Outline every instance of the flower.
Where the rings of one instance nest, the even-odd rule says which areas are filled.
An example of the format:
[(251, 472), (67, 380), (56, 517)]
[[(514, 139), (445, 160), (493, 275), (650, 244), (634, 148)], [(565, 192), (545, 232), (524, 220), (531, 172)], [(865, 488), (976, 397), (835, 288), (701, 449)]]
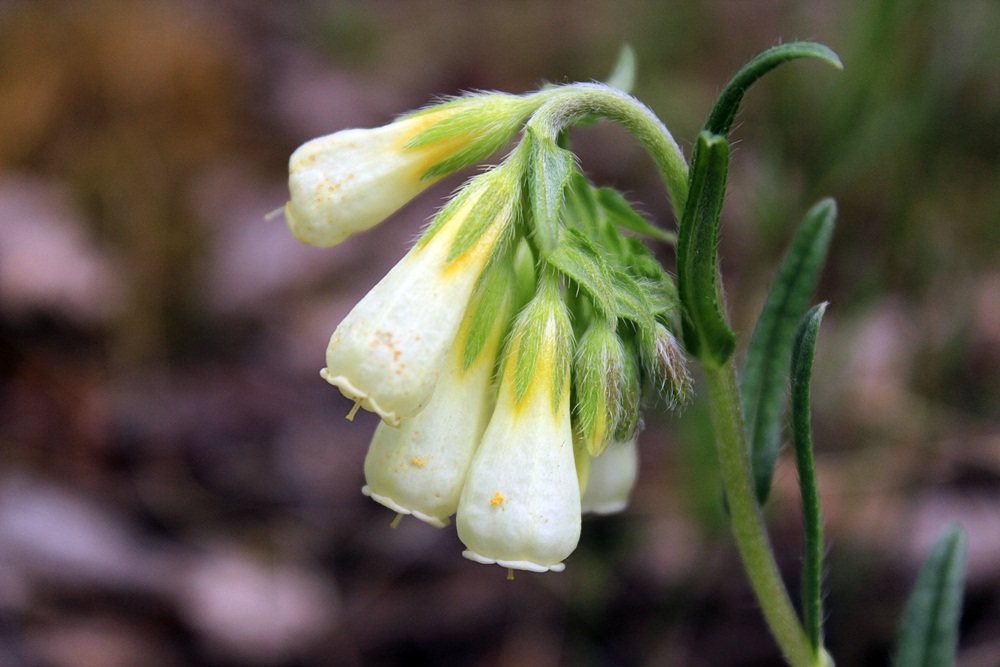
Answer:
[[(447, 364), (428, 404), (417, 414), (394, 428), (382, 421), (377, 428), (364, 464), (366, 484), (361, 491), (381, 504), (402, 514), (408, 514), (437, 527), (446, 527), (457, 508), (467, 472), (493, 409), (492, 375), (510, 298), (510, 280), (501, 289), (499, 304), (490, 302), (492, 326), (472, 363), (466, 365), (466, 352), (470, 332), (477, 320), (477, 310), (470, 309), (448, 357)], [(489, 281), (477, 289), (480, 303), (485, 304), (487, 300), (482, 294), (493, 286)], [(509, 267), (504, 267), (498, 273), (509, 273)]]
[(292, 234), (303, 243), (324, 247), (337, 245), (350, 236), (378, 224), (443, 176), (486, 158), (509, 141), (522, 117), (538, 104), (533, 98), (495, 93), (466, 96), (405, 117), (382, 127), (371, 129), (348, 129), (309, 141), (294, 151), (289, 162), (289, 182), (290, 198), (285, 208), (285, 217)]
[(476, 178), (440, 213), (417, 245), (362, 299), (333, 332), (326, 354), (327, 367), (320, 374), (363, 408), (379, 414), (391, 427), (418, 413), (430, 399), (465, 312), (471, 294), (495, 246), (512, 223), (518, 198), (517, 164), (509, 160), (501, 166)]
[(504, 364), (497, 405), (469, 471), (457, 513), (458, 535), (467, 548), (462, 555), (477, 562), (539, 572), (564, 570), (563, 560), (576, 548), (581, 528), (580, 488), (576, 471), (570, 413), (569, 361), (572, 348), (572, 336), (566, 307), (553, 285), (545, 283), (517, 320), (510, 335), (511, 342)]
[(603, 515), (620, 512), (627, 506), (629, 496), (634, 486), (638, 472), (638, 456), (637, 439), (633, 437), (630, 441), (613, 443), (607, 447), (601, 455), (592, 459), (589, 474), (589, 478), (582, 500), (582, 511)]

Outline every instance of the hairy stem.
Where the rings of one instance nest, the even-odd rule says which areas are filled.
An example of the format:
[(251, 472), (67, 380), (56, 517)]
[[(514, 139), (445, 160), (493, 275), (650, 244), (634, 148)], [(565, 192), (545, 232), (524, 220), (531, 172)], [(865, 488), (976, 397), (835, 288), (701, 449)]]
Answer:
[(824, 663), (812, 649), (792, 604), (777, 567), (760, 508), (756, 500), (752, 471), (745, 438), (745, 429), (734, 365), (730, 360), (721, 366), (703, 365), (707, 381), (721, 473), (731, 518), (733, 533), (745, 569), (766, 621), (788, 663), (793, 667), (814, 667)]

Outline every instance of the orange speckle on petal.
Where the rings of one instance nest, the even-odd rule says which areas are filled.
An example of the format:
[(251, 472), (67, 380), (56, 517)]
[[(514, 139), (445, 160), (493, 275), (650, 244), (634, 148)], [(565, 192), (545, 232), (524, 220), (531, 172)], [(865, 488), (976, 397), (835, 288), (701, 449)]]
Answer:
[(495, 507), (501, 504), (505, 499), (499, 492), (496, 492), (494, 497), (490, 501), (491, 507)]
[(411, 459), (411, 464), (417, 467), (422, 468), (426, 465), (426, 462), (418, 458), (415, 458)]

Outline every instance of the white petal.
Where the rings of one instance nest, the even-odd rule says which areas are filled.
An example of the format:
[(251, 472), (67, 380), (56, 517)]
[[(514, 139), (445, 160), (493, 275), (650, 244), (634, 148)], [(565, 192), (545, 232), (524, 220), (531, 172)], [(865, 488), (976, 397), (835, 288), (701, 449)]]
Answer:
[(440, 156), (444, 148), (454, 149), (453, 142), (405, 150), (404, 145), (422, 130), (442, 119), (442, 113), (431, 113), (402, 120), (375, 129), (347, 129), (306, 142), (292, 154), (289, 164), (289, 181), (290, 199), (285, 208), (285, 217), (292, 234), (302, 242), (318, 246), (335, 246), (353, 234), (368, 229), (382, 221), (434, 182), (437, 179), (421, 179), (423, 174)]
[(627, 442), (610, 444), (601, 455), (593, 459), (588, 482), (582, 501), (582, 511), (603, 515), (620, 512), (627, 507), (629, 496), (634, 486), (638, 472), (638, 451), (636, 439), (634, 438)]
[(502, 327), (497, 325), (494, 336), (470, 368), (463, 371), (464, 338), (460, 336), (449, 355), (448, 364), (427, 406), (416, 415), (404, 421), (397, 429), (380, 422), (365, 461), (366, 485), (363, 492), (382, 504), (400, 513), (409, 514), (438, 527), (448, 525), (450, 516), (456, 512), (466, 475), (493, 408), (491, 378)]
[(349, 398), (360, 402), (361, 406), (378, 414), (390, 425), (398, 426), (402, 420), (417, 414), (429, 401), (468, 304), (470, 295), (510, 210), (501, 215), (466, 253), (448, 262), (449, 247), (462, 222), (478, 198), (472, 195), (426, 244), (416, 246), (361, 300), (336, 329), (327, 348), (327, 366), (320, 374)]
[(557, 412), (553, 408), (550, 373), (537, 373), (538, 387), (533, 385), (519, 403), (515, 405), (512, 384), (505, 375), (497, 405), (471, 467), (461, 499), (457, 519), (458, 536), (468, 548), (462, 555), (477, 562), (533, 571), (560, 571), (565, 567), (562, 562), (576, 547), (580, 534), (580, 489), (575, 466), (567, 389)]

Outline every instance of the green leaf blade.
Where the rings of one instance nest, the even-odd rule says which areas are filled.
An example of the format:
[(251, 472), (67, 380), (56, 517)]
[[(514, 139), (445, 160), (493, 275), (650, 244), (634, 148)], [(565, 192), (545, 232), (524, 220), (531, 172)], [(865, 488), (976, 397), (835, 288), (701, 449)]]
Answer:
[(782, 413), (786, 403), (785, 392), (797, 324), (807, 309), (810, 297), (815, 290), (830, 246), (836, 218), (836, 203), (831, 199), (824, 199), (814, 206), (805, 216), (782, 261), (751, 338), (741, 378), (741, 393), (758, 499), (762, 505), (769, 495), (781, 438)]
[(791, 380), (792, 390), (792, 419), (793, 441), (803, 507), (804, 541), (804, 552), (802, 574), (802, 593), (803, 625), (811, 645), (817, 656), (821, 655), (823, 644), (822, 624), (823, 620), (822, 601), (822, 565), (824, 549), (822, 510), (819, 496), (812, 442), (810, 404), (810, 386), (817, 335), (827, 304), (823, 303), (816, 306), (807, 313), (798, 328), (792, 356)]
[(613, 189), (605, 187), (597, 190), (596, 195), (597, 202), (612, 222), (618, 225), (643, 236), (656, 239), (669, 244), (676, 244), (677, 240), (676, 235), (661, 229), (652, 224), (636, 211), (620, 193)]
[(763, 76), (783, 63), (802, 58), (813, 58), (827, 63), (838, 69), (843, 69), (843, 65), (836, 53), (824, 45), (812, 42), (793, 42), (772, 47), (753, 58), (732, 78), (718, 98), (703, 128), (706, 131), (723, 136), (727, 136), (738, 111), (743, 98), (750, 87)]
[(966, 554), (966, 538), (959, 524), (950, 524), (934, 545), (919, 574), (903, 615), (893, 667), (952, 667), (955, 659), (962, 602)]
[(539, 248), (546, 256), (554, 251), (559, 242), (561, 227), (561, 214), (566, 191), (574, 170), (574, 161), (571, 153), (558, 147), (554, 140), (537, 135), (529, 126), (526, 130), (526, 135), (531, 143), (531, 153), (528, 172), (528, 189), (532, 212), (534, 236)]
[(735, 349), (736, 339), (734, 332), (729, 328), (722, 310), (721, 290), (718, 284), (717, 249), (719, 218), (725, 193), (729, 159), (729, 147), (724, 137), (703, 131), (698, 138), (692, 163), (689, 195), (680, 227), (677, 254), (678, 290), (684, 308), (683, 327), (685, 347), (703, 362), (720, 366), (727, 361)]

